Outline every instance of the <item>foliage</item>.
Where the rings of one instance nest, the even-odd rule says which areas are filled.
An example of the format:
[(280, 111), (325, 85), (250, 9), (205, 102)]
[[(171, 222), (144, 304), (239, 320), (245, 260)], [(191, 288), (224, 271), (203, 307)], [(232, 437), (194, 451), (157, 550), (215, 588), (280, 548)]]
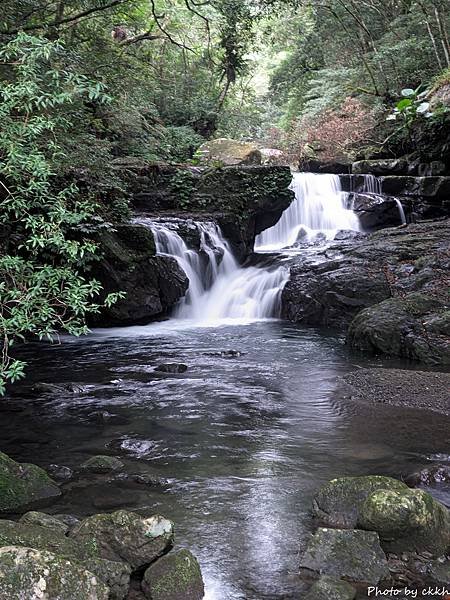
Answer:
[[(94, 218), (95, 207), (90, 198), (81, 199), (74, 184), (54, 189), (55, 174), (51, 166), (51, 159), (62, 152), (54, 138), (56, 130), (67, 128), (70, 124), (67, 107), (73, 106), (83, 98), (105, 102), (107, 98), (101, 85), (52, 65), (63, 51), (62, 45), (21, 33), (0, 51), (0, 61), (14, 65), (14, 77), (2, 81), (0, 87), (0, 117), (2, 124), (0, 135), (0, 178), (3, 194), (0, 203), (0, 225), (13, 231), (0, 260), (0, 332), (2, 339), (2, 357), (0, 363), (0, 393), (4, 392), (6, 381), (13, 382), (23, 376), (24, 363), (10, 357), (11, 347), (16, 340), (23, 340), (29, 336), (51, 339), (60, 329), (77, 336), (86, 332), (85, 316), (99, 308), (91, 299), (101, 290), (97, 281), (88, 279), (80, 273), (95, 255), (96, 246), (91, 239), (80, 233), (80, 228)], [(112, 303), (116, 297), (110, 296), (106, 303)]]
[(433, 114), (430, 110), (430, 104), (426, 99), (429, 93), (428, 90), (420, 92), (420, 88), (415, 89), (409, 88), (404, 88), (401, 93), (402, 97), (396, 104), (394, 109), (391, 114), (387, 117), (387, 120), (392, 121), (401, 121), (402, 125), (400, 126), (410, 129), (414, 122), (419, 118), (429, 118), (433, 116)]

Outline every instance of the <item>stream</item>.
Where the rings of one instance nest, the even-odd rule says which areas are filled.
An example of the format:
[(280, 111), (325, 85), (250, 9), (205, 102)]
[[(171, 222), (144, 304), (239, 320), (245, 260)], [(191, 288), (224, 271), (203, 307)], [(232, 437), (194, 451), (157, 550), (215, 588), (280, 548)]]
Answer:
[[(205, 581), (207, 600), (276, 600), (301, 597), (302, 586), (297, 577), (298, 556), (314, 526), (310, 511), (312, 496), (319, 486), (335, 476), (373, 474), (405, 476), (449, 449), (450, 419), (437, 414), (380, 405), (375, 407), (341, 399), (336, 392), (338, 377), (356, 368), (369, 366), (413, 368), (409, 363), (350, 354), (342, 338), (334, 332), (307, 328), (269, 318), (270, 309), (274, 311), (283, 282), (284, 270), (256, 273), (230, 263), (223, 241), (219, 239), (224, 257), (218, 269), (211, 275), (211, 252), (206, 252), (211, 282), (208, 289), (199, 289), (181, 305), (179, 317), (145, 326), (96, 330), (83, 339), (62, 338), (62, 344), (27, 345), (24, 357), (29, 363), (29, 378), (0, 403), (2, 450), (18, 460), (44, 466), (63, 465), (75, 470), (75, 477), (64, 485), (64, 494), (47, 512), (82, 516), (121, 508), (135, 510), (143, 515), (162, 514), (176, 522), (177, 545), (190, 548), (199, 559)], [(125, 464), (124, 472), (116, 475), (85, 475), (76, 471), (82, 462), (97, 453), (118, 456)], [(74, 392), (50, 391), (36, 395), (31, 388), (37, 382), (79, 385)], [(245, 291), (245, 301), (224, 302), (220, 311), (214, 310), (224, 292), (232, 288)], [(161, 363), (183, 363), (188, 367), (185, 373), (163, 373), (154, 369)], [(270, 299), (261, 313), (256, 293)], [(260, 243), (275, 246), (278, 239), (268, 237)]]

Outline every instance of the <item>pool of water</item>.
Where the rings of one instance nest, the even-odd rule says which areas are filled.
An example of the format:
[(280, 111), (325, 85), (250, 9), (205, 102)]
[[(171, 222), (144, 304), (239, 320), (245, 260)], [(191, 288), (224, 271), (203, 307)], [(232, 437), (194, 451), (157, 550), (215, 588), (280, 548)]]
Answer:
[[(48, 512), (68, 512), (79, 516), (121, 508), (134, 509), (145, 515), (158, 512), (175, 521), (178, 544), (191, 548), (201, 562), (209, 600), (262, 600), (300, 597), (301, 585), (296, 576), (299, 555), (313, 527), (310, 510), (312, 494), (322, 483), (337, 475), (383, 474), (401, 476), (426, 463), (430, 456), (449, 451), (450, 419), (439, 415), (384, 406), (371, 407), (340, 400), (336, 394), (337, 377), (361, 366), (400, 366), (393, 363), (349, 354), (342, 340), (324, 332), (275, 321), (208, 327), (175, 321), (140, 327), (96, 331), (83, 340), (63, 340), (60, 345), (28, 346), (29, 378), (0, 403), (1, 449), (20, 461), (31, 461), (45, 467), (54, 463), (75, 468), (94, 454), (112, 454), (124, 460), (127, 474), (149, 475), (164, 480), (160, 485), (146, 485), (121, 476), (79, 476), (65, 485), (65, 495)], [(28, 390), (34, 382), (73, 383), (83, 386), (79, 393), (48, 393), (37, 396)], [(189, 366), (185, 374), (167, 374), (154, 371), (160, 362), (180, 362)], [(241, 355), (230, 358), (224, 351), (235, 350)]]

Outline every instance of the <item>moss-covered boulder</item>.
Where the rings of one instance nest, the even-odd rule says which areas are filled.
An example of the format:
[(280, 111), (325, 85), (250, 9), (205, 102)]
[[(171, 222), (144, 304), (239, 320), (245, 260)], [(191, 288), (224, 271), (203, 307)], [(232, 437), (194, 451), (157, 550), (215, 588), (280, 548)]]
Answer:
[(327, 576), (322, 576), (311, 588), (305, 598), (305, 600), (354, 600), (356, 594), (356, 590), (352, 585), (345, 581), (335, 578)]
[(450, 364), (450, 346), (448, 339), (450, 328), (450, 312), (445, 309), (445, 303), (435, 297), (420, 293), (413, 293), (403, 297), (389, 299), (365, 309), (356, 316), (350, 325), (347, 338), (349, 345), (353, 348), (369, 352), (401, 357), (421, 361), (429, 364), (446, 365)]
[(371, 531), (331, 529), (319, 528), (310, 541), (300, 563), (300, 571), (303, 576), (314, 577), (325, 575), (365, 585), (376, 585), (389, 577), (389, 572), (386, 557), (380, 545), (378, 534)]
[(109, 588), (92, 573), (79, 564), (49, 552), (30, 548), (13, 546), (0, 548), (0, 598), (10, 600), (109, 600)]
[(69, 535), (70, 541), (93, 547), (100, 557), (114, 561), (124, 561), (130, 565), (134, 571), (148, 565), (166, 552), (172, 547), (174, 539), (174, 530), (173, 523), (161, 516), (155, 516), (145, 519), (132, 512), (121, 510), (108, 514), (99, 514), (86, 518), (73, 528)]
[(450, 551), (450, 527), (449, 512), (447, 508), (438, 502), (429, 493), (418, 489), (394, 490), (380, 489), (370, 494), (361, 506), (358, 519), (358, 526), (367, 530), (376, 531), (379, 535), (384, 549), (389, 552), (419, 551), (428, 551), (437, 557)]
[(84, 462), (81, 466), (81, 470), (92, 473), (97, 474), (103, 474), (120, 471), (124, 468), (124, 463), (116, 457), (103, 455), (97, 455), (90, 458)]
[(244, 142), (226, 138), (221, 138), (209, 141), (205, 143), (197, 150), (196, 154), (199, 158), (201, 162), (219, 164), (225, 166), (248, 165), (259, 165), (262, 161), (262, 156), (260, 151), (256, 145), (250, 142)]
[(187, 550), (184, 549), (177, 552), (173, 552), (161, 558), (151, 565), (145, 572), (142, 584), (142, 589), (146, 597), (150, 600), (201, 600), (204, 596), (204, 586), (200, 567), (196, 558)]
[(36, 525), (42, 527), (47, 528), (56, 532), (62, 535), (65, 535), (69, 529), (69, 525), (58, 518), (41, 512), (34, 511), (30, 511), (21, 516), (18, 522), (27, 525)]
[(125, 563), (95, 558), (89, 558), (81, 562), (84, 568), (93, 573), (109, 588), (109, 600), (122, 600), (127, 596), (130, 585), (131, 567)]
[(47, 474), (44, 470), (35, 465), (25, 463), (21, 464), (13, 460), (5, 454), (0, 452), (0, 512), (22, 512), (34, 504), (39, 503), (44, 503), (60, 495), (61, 491), (57, 485)]
[(343, 477), (334, 479), (322, 486), (313, 499), (313, 511), (323, 524), (334, 527), (356, 527), (360, 508), (368, 496), (377, 489), (390, 490), (409, 490), (405, 484), (395, 479), (381, 476), (363, 476), (361, 477)]

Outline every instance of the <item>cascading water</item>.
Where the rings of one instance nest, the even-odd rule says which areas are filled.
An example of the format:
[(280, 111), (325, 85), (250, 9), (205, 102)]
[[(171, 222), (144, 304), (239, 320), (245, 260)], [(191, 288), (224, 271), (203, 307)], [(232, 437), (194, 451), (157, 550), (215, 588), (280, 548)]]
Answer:
[(208, 323), (227, 320), (248, 321), (278, 317), (280, 310), (280, 298), (282, 289), (288, 278), (288, 271), (282, 267), (267, 269), (255, 267), (240, 268), (228, 244), (224, 239), (218, 226), (214, 223), (200, 222), (193, 222), (201, 240), (199, 250), (190, 249), (177, 230), (177, 222), (164, 222), (141, 218), (139, 222), (152, 228), (158, 253), (174, 257), (189, 279), (189, 288), (185, 297), (179, 304), (174, 313), (175, 318), (193, 320), (197, 322)]
[(328, 239), (333, 239), (338, 230), (360, 230), (358, 217), (351, 210), (347, 209), (348, 194), (342, 191), (339, 176), (335, 175), (304, 173), (295, 173), (290, 187), (295, 193), (295, 199), (291, 205), (283, 214), (280, 220), (276, 225), (257, 236), (255, 247), (256, 251), (263, 251), (280, 250), (294, 245), (302, 234), (310, 238), (320, 232)]

